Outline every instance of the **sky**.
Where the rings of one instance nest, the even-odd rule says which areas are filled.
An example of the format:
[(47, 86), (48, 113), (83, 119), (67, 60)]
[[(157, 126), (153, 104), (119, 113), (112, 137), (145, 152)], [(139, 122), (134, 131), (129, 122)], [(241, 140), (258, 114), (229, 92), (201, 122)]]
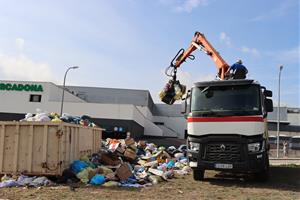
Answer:
[[(242, 59), (249, 72), (248, 78), (256, 80), (269, 89), (273, 91), (273, 99), (275, 106), (278, 101), (278, 86), (279, 66), (283, 65), (281, 76), (281, 104), (291, 107), (300, 107), (300, 75), (299, 56), (300, 52), (299, 39), (299, 0), (153, 0), (89, 0), (85, 1), (75, 0), (52, 0), (34, 1), (0, 0), (0, 80), (49, 81), (61, 85), (66, 68), (79, 65), (79, 69), (69, 71), (66, 82), (67, 85), (149, 90), (155, 102), (159, 102), (158, 94), (168, 79), (164, 73), (165, 69), (180, 48), (188, 48), (195, 31), (202, 32), (229, 65), (233, 64), (237, 59)], [(195, 60), (183, 63), (179, 69), (179, 79), (190, 88), (194, 82), (213, 80), (217, 71), (215, 64), (210, 57), (199, 51), (194, 51)]]

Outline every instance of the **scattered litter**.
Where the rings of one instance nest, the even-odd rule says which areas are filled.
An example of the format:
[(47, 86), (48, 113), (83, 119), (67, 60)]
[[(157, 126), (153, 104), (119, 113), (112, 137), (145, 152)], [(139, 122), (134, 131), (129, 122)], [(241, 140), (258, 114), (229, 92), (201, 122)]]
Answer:
[[(0, 188), (9, 187), (21, 187), (26, 186), (33, 187), (48, 186), (53, 185), (53, 184), (48, 178), (43, 176), (41, 177), (30, 177), (22, 175), (21, 175), (17, 178), (12, 178), (14, 177), (7, 178), (6, 174), (5, 176), (6, 176), (5, 180), (0, 182)], [(2, 178), (1, 180), (3, 180)]]

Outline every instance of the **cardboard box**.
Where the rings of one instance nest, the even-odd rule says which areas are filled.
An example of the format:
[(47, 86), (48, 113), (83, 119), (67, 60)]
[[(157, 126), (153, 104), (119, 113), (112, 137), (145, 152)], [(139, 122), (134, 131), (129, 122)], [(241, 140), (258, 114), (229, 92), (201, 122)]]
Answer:
[(119, 157), (113, 154), (102, 153), (101, 156), (101, 162), (104, 164), (114, 166), (121, 164), (121, 160), (118, 158)]
[(148, 162), (144, 160), (140, 160), (137, 162), (139, 165), (143, 165), (147, 163)]
[(152, 168), (148, 168), (150, 169), (148, 171), (153, 174), (159, 176), (163, 176), (164, 172), (160, 170)]
[(129, 178), (131, 175), (132, 177), (132, 172), (128, 164), (129, 163), (123, 163), (116, 171), (116, 173), (117, 177), (121, 180), (125, 180)]
[(126, 140), (125, 138), (125, 143), (127, 146), (134, 145), (135, 144), (135, 140), (132, 138), (127, 138)]
[(142, 140), (141, 139), (138, 143), (138, 145), (139, 147), (144, 149), (145, 147), (146, 149), (146, 142)]
[(125, 148), (122, 146), (120, 144), (116, 150), (117, 152), (123, 154), (125, 152)]
[(156, 160), (154, 161), (148, 162), (143, 165), (146, 167), (151, 167), (158, 164), (158, 161)]
[(124, 155), (127, 159), (131, 160), (135, 160), (136, 158), (136, 152), (133, 150), (129, 148), (128, 147), (125, 151)]

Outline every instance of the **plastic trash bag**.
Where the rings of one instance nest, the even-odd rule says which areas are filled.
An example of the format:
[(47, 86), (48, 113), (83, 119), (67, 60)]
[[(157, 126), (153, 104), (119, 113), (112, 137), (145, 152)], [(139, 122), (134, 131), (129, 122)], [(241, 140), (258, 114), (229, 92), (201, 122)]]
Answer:
[(88, 167), (88, 164), (84, 162), (79, 160), (75, 160), (71, 165), (71, 170), (76, 174), (80, 172), (84, 169)]
[(19, 176), (17, 180), (18, 184), (23, 186), (30, 185), (34, 179), (35, 178), (37, 177), (30, 177), (22, 175), (20, 176)]
[(50, 185), (52, 183), (48, 178), (43, 176), (44, 177), (39, 177), (34, 179), (29, 185), (32, 186), (36, 187)]
[(102, 175), (98, 174), (96, 175), (91, 179), (90, 184), (95, 185), (101, 185), (105, 183), (105, 177)]
[(107, 181), (109, 182), (105, 182), (102, 186), (107, 187), (115, 187), (120, 185), (120, 183), (116, 181)]
[(81, 182), (87, 184), (89, 181), (89, 173), (94, 170), (90, 167), (88, 167), (84, 169), (75, 176), (80, 179)]
[(170, 169), (174, 167), (175, 166), (175, 162), (172, 160), (170, 160), (167, 164), (167, 168)]
[(3, 182), (0, 182), (0, 188), (10, 187), (14, 187), (19, 186), (18, 182), (14, 180), (7, 180)]

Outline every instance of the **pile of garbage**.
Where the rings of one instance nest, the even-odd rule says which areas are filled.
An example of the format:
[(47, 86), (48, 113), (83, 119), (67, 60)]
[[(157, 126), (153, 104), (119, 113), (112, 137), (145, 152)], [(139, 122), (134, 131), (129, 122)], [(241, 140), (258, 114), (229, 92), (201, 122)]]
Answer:
[(26, 121), (45, 122), (63, 122), (75, 124), (85, 126), (94, 127), (98, 127), (92, 122), (90, 117), (86, 115), (78, 116), (73, 116), (69, 114), (65, 113), (61, 114), (63, 115), (61, 116), (58, 114), (53, 112), (51, 113), (45, 112), (41, 112), (38, 108), (36, 114), (28, 113), (26, 114), (24, 119), (20, 120), (21, 121)]
[(63, 175), (67, 181), (74, 181), (75, 178), (79, 179), (82, 183), (94, 185), (130, 187), (140, 188), (156, 184), (178, 176), (186, 175), (190, 173), (191, 169), (188, 165), (188, 160), (186, 156), (186, 152), (177, 150), (174, 146), (168, 148), (162, 147), (158, 147), (152, 143), (147, 143), (144, 141), (135, 142), (135, 140), (131, 138), (117, 140), (115, 139), (108, 139), (103, 142), (101, 152), (97, 154), (93, 154), (90, 158), (84, 157), (79, 160), (75, 160), (71, 165), (70, 168), (65, 170)]
[(7, 187), (29, 187), (52, 186), (63, 183), (67, 184), (80, 183), (97, 186), (111, 187), (111, 186), (140, 188), (154, 185), (172, 178), (189, 174), (192, 170), (188, 165), (188, 160), (186, 156), (185, 148), (180, 147), (177, 149), (173, 146), (167, 148), (163, 147), (159, 147), (152, 143), (148, 143), (144, 141), (136, 142), (133, 138), (119, 139), (108, 139), (102, 141), (102, 147), (101, 151), (90, 156), (84, 156), (79, 159), (72, 162), (68, 169), (64, 170), (61, 177), (55, 180), (51, 181), (46, 177), (29, 177), (24, 175), (16, 176), (3, 176), (0, 183), (0, 188)]

